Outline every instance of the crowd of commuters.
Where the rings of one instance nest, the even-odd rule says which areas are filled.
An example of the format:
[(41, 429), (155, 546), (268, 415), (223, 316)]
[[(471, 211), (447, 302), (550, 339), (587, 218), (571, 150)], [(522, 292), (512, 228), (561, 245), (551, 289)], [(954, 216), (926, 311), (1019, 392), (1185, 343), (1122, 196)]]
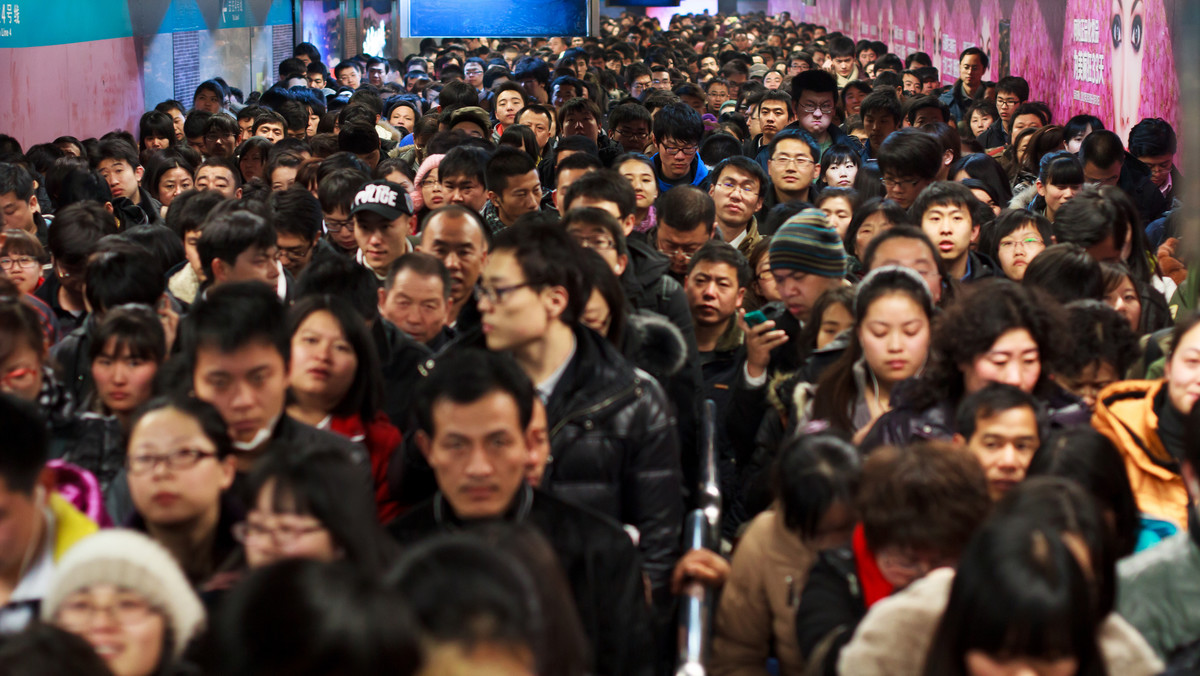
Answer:
[[(1200, 319), (1180, 215), (1176, 134), (1164, 119), (1143, 119), (1122, 139), (1094, 116), (1052, 120), (1049, 92), (996, 68), (978, 47), (964, 50), (951, 87), (926, 53), (891, 54), (886, 46), (777, 16), (676, 16), (667, 28), (629, 15), (603, 21), (600, 38), (426, 40), (405, 59), (355, 56), (338, 62), (302, 42), (266, 91), (245, 93), (218, 77), (201, 84), (190, 101), (162, 101), (133, 128), (82, 140), (69, 134), (27, 147), (0, 135), (0, 672), (19, 675), (356, 674), (644, 675), (674, 673), (680, 590), (698, 584), (714, 592), (710, 674), (1137, 675), (1199, 673), (1200, 542), (1191, 528), (1200, 481)], [(715, 455), (722, 505), (719, 547), (685, 550), (683, 514), (701, 503), (703, 400), (715, 402)]]

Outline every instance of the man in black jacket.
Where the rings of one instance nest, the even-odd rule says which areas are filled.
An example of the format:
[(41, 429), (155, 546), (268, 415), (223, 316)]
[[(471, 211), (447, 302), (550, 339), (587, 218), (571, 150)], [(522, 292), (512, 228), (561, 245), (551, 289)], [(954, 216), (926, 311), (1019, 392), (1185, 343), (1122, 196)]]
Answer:
[(590, 293), (579, 246), (563, 228), (532, 223), (525, 227), (505, 229), (495, 237), (477, 292), (485, 341), (489, 350), (509, 353), (533, 382), (547, 407), (552, 456), (541, 485), (550, 494), (596, 510), (636, 529), (647, 575), (655, 592), (665, 598), (671, 570), (677, 556), (682, 515), (681, 470), (678, 438), (663, 390), (650, 376), (632, 366), (604, 338), (579, 324)]
[(1086, 183), (1120, 187), (1129, 196), (1136, 206), (1143, 224), (1147, 224), (1160, 217), (1170, 208), (1171, 202), (1151, 180), (1149, 169), (1125, 150), (1120, 137), (1111, 131), (1097, 130), (1085, 138), (1079, 152)]
[(462, 349), (444, 357), (421, 384), (415, 405), (419, 429), (415, 441), (436, 475), (438, 494), (390, 524), (389, 531), (402, 543), (409, 544), (439, 532), (467, 530), (478, 524), (499, 520), (531, 526), (545, 537), (556, 554), (572, 591), (577, 610), (592, 647), (593, 674), (650, 674), (653, 661), (646, 602), (638, 552), (619, 524), (583, 508), (564, 502), (524, 483), (532, 446), (534, 390), (530, 381), (508, 357), (473, 349)]

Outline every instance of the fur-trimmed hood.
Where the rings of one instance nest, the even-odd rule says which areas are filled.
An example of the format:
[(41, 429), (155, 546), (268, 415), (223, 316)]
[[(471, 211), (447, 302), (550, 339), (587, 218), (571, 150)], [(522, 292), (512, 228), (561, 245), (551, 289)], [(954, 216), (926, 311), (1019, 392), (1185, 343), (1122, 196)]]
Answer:
[(637, 366), (661, 381), (678, 373), (683, 367), (686, 361), (687, 353), (686, 342), (680, 329), (658, 313), (647, 311), (636, 311), (628, 314), (622, 352)]

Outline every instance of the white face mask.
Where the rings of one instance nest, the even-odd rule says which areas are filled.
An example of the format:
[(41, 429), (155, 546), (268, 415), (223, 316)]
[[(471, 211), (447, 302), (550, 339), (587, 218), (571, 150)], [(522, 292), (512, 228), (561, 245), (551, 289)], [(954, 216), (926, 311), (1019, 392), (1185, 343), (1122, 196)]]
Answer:
[(232, 442), (233, 447), (238, 451), (247, 452), (255, 451), (265, 444), (270, 438), (276, 425), (281, 417), (282, 413), (269, 422), (269, 424), (257, 431), (254, 437), (249, 441), (245, 442), (237, 441)]

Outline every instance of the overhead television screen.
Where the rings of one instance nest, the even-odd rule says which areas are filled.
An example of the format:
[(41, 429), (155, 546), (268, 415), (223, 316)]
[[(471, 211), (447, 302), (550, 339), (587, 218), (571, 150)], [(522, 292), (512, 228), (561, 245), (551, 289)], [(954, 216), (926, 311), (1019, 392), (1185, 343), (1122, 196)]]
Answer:
[(409, 35), (413, 37), (522, 37), (584, 35), (588, 34), (588, 0), (411, 0), (409, 4)]

